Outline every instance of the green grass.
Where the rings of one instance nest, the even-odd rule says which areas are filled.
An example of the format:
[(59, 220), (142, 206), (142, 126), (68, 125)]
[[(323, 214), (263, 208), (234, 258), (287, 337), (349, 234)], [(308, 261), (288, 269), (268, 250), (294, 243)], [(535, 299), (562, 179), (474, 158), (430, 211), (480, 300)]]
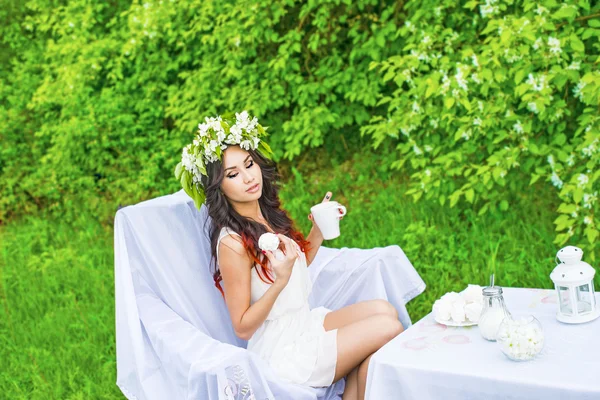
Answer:
[[(308, 232), (311, 223), (307, 218), (310, 206), (320, 201), (328, 190), (333, 191), (333, 199), (347, 206), (348, 214), (341, 222), (342, 237), (324, 243), (329, 247), (352, 247), (369, 248), (397, 244), (403, 249), (428, 286), (426, 292), (408, 304), (413, 322), (428, 313), (434, 300), (448, 290), (461, 290), (467, 283), (486, 284), (491, 271), (495, 270), (497, 284), (506, 286), (551, 288), (549, 276), (557, 247), (553, 244), (555, 201), (551, 192), (543, 193), (536, 188), (522, 195), (507, 213), (477, 217), (475, 211), (444, 208), (433, 202), (414, 203), (402, 194), (407, 188), (406, 178), (377, 166), (378, 155), (364, 151), (346, 161), (321, 149), (298, 161), (296, 170), (281, 164), (286, 180), (282, 195), (285, 206), (304, 233)], [(74, 225), (33, 216), (2, 227), (0, 233), (0, 329), (0, 391), (4, 399), (60, 399), (123, 398), (116, 385), (114, 318), (113, 234), (111, 226), (104, 226), (92, 216), (81, 214)]]

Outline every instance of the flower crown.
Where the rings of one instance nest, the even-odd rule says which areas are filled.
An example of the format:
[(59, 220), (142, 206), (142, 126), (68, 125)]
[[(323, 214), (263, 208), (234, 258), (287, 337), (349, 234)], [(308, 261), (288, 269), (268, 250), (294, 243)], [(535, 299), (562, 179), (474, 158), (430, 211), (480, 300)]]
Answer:
[(206, 198), (205, 189), (202, 185), (201, 179), (202, 175), (208, 176), (206, 169), (207, 164), (222, 159), (223, 151), (230, 145), (238, 145), (245, 150), (258, 150), (264, 157), (271, 159), (273, 154), (269, 145), (260, 137), (267, 136), (266, 129), (259, 124), (256, 117), (251, 118), (246, 110), (244, 112), (214, 117), (206, 117), (205, 122), (198, 125), (199, 131), (193, 142), (183, 147), (181, 160), (175, 168), (175, 176), (180, 182), (185, 192), (194, 200), (196, 207), (200, 209)]

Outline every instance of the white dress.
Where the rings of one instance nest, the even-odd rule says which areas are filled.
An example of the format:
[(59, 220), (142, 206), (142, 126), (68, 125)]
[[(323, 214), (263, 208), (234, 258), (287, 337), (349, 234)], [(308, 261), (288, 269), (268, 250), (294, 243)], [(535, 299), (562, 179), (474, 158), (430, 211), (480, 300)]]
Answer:
[[(310, 310), (308, 300), (312, 285), (308, 271), (306, 257), (298, 245), (292, 240), (293, 244), (298, 248), (300, 255), (294, 264), (289, 282), (279, 295), (265, 321), (249, 340), (247, 349), (256, 353), (265, 360), (280, 377), (289, 382), (315, 387), (324, 387), (333, 384), (337, 359), (337, 329), (325, 331), (323, 323), (326, 314), (331, 311), (323, 306)], [(269, 289), (270, 284), (262, 281), (259, 275), (260, 265), (256, 264), (251, 271), (251, 304), (257, 301)], [(217, 246), (217, 262), (220, 239), (230, 234), (241, 236), (229, 228), (223, 227), (219, 235)]]

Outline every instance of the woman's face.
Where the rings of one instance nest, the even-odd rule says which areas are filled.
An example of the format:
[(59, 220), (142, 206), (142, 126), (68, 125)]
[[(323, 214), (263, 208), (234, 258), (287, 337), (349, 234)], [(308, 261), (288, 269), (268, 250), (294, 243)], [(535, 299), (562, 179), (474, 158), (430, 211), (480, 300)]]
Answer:
[[(261, 168), (254, 161), (251, 155), (247, 151), (236, 145), (226, 147), (223, 156), (223, 166), (225, 170), (225, 174), (221, 185), (221, 189), (225, 195), (230, 201), (237, 202), (247, 202), (257, 200), (261, 197), (262, 191), (262, 177)], [(254, 189), (249, 192), (248, 189)]]

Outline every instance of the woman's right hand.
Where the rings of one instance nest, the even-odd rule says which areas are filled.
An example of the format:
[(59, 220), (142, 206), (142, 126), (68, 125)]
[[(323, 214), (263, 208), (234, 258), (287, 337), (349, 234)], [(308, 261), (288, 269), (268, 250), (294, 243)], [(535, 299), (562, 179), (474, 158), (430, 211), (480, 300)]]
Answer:
[(277, 234), (277, 235), (284, 247), (283, 252), (285, 256), (281, 259), (277, 259), (274, 253), (268, 250), (262, 252), (266, 255), (270, 262), (275, 275), (275, 282), (279, 282), (285, 286), (288, 282), (291, 276), (292, 270), (296, 260), (299, 256), (298, 252), (291, 242), (291, 239), (281, 234)]

